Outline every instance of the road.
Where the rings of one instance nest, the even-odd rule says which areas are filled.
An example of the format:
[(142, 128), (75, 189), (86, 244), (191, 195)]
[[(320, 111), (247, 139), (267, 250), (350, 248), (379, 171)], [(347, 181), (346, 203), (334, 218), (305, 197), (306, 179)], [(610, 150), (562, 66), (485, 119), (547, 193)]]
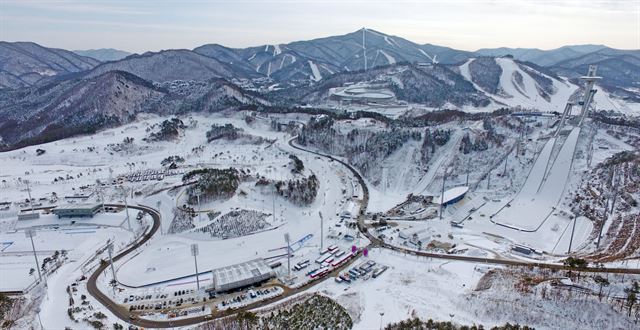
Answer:
[[(483, 264), (544, 268), (559, 270), (570, 270), (586, 272), (613, 273), (640, 274), (640, 269), (610, 268), (589, 267), (577, 269), (558, 264), (553, 264), (512, 260), (484, 258), (456, 255), (433, 253), (412, 250), (386, 243), (368, 232), (364, 222), (363, 216), (366, 211), (369, 200), (369, 193), (366, 183), (358, 171), (349, 164), (332, 156), (302, 148), (292, 142), (298, 137), (294, 137), (287, 142), (292, 148), (330, 159), (343, 165), (351, 171), (361, 186), (363, 191), (358, 218), (358, 230), (372, 242), (366, 248), (384, 248), (407, 254), (437, 259), (462, 261)], [(131, 320), (131, 315), (127, 309), (112, 300), (97, 288), (97, 279), (108, 267), (109, 263), (101, 263), (89, 278), (87, 284), (88, 291), (91, 295), (120, 319), (131, 324), (146, 328), (167, 328), (192, 325), (234, 314), (242, 311), (246, 311), (265, 306), (305, 291), (331, 277), (336, 275), (356, 261), (359, 257), (356, 256), (343, 266), (333, 271), (321, 279), (309, 283), (297, 289), (286, 289), (284, 294), (273, 299), (258, 302), (238, 309), (222, 311), (214, 311), (211, 315), (186, 318), (168, 321), (159, 321), (136, 318)], [(143, 245), (152, 238), (160, 226), (161, 216), (157, 210), (146, 206), (137, 206), (129, 205), (130, 208), (137, 209), (151, 215), (153, 222), (151, 229), (137, 242), (114, 257), (114, 262), (119, 260)], [(125, 206), (118, 204), (106, 204), (106, 206), (121, 207)]]
[[(329, 273), (320, 279), (311, 282), (301, 287), (294, 289), (278, 285), (284, 289), (284, 293), (280, 296), (267, 300), (254, 303), (244, 307), (232, 310), (219, 311), (215, 311), (210, 315), (164, 321), (149, 320), (140, 318), (131, 319), (131, 314), (127, 309), (115, 302), (101, 291), (97, 288), (97, 278), (109, 267), (109, 263), (101, 263), (98, 268), (94, 271), (87, 281), (87, 288), (89, 293), (99, 302), (117, 317), (126, 322), (144, 328), (168, 328), (192, 325), (235, 314), (236, 313), (262, 307), (305, 291), (329, 278), (337, 276), (342, 271), (358, 260), (359, 255), (357, 255), (345, 264)], [(137, 206), (129, 205), (130, 208), (139, 210), (147, 213), (151, 215), (153, 222), (151, 229), (137, 242), (117, 255), (113, 257), (113, 261), (116, 262), (145, 244), (158, 230), (160, 226), (161, 216), (158, 211), (150, 207), (139, 205)], [(125, 205), (115, 204), (105, 204), (105, 206), (123, 207)]]
[[(535, 267), (559, 270), (571, 270), (587, 272), (615, 273), (636, 274), (640, 274), (640, 269), (614, 268), (587, 267), (578, 269), (569, 267), (559, 264), (554, 264), (503, 259), (498, 259), (475, 257), (450, 254), (430, 253), (422, 251), (417, 251), (389, 244), (369, 233), (364, 223), (364, 217), (358, 216), (358, 227), (361, 233), (365, 235), (372, 243), (367, 248), (380, 247), (403, 253), (437, 259), (463, 261), (484, 264), (488, 264), (512, 266)], [(349, 164), (332, 156), (306, 149), (296, 145), (292, 142), (298, 137), (295, 137), (289, 140), (289, 145), (295, 149), (304, 151), (331, 159), (343, 165), (349, 169), (357, 179), (363, 189), (364, 194), (360, 214), (365, 214), (369, 198), (369, 193), (365, 182), (359, 172)]]

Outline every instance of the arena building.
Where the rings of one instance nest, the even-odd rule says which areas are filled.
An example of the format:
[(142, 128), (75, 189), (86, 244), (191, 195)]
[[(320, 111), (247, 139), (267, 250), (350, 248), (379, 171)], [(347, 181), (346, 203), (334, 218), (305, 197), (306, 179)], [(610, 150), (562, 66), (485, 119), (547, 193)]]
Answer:
[(211, 290), (217, 293), (230, 291), (236, 289), (242, 288), (261, 283), (270, 279), (276, 276), (275, 272), (267, 263), (263, 258), (257, 259), (242, 263), (228, 266), (212, 270), (213, 282)]

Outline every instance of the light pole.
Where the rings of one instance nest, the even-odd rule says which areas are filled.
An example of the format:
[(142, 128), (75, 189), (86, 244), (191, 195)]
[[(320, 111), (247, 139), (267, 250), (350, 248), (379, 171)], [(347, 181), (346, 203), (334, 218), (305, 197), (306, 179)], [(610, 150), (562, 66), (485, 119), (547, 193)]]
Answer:
[(443, 211), (444, 197), (444, 193), (445, 185), (448, 173), (447, 174), (447, 169), (445, 169), (443, 177), (443, 181), (441, 195), (440, 212), (440, 220), (444, 219), (443, 218)]
[[(157, 209), (159, 213), (160, 211), (161, 199), (160, 201), (159, 199), (156, 203)], [(160, 222), (161, 235), (164, 235), (163, 230), (163, 225), (162, 218)]]
[(36, 310), (36, 312), (40, 326), (41, 326), (41, 329), (45, 329), (42, 323), (40, 315), (41, 310), (39, 306)]
[(471, 157), (468, 158), (467, 167), (466, 184), (467, 188), (469, 186), (469, 182), (470, 168), (470, 163)]
[(31, 207), (31, 213), (34, 213), (34, 209), (33, 202), (30, 192), (29, 181), (27, 180), (25, 180), (25, 182), (28, 194), (29, 202), (29, 203)]
[(198, 222), (201, 222), (201, 209), (200, 196), (200, 192), (197, 196), (198, 208)]
[(197, 256), (199, 253), (199, 251), (198, 244), (193, 243), (195, 244), (191, 244), (191, 253), (194, 258), (195, 266), (196, 277), (197, 285), (197, 289), (200, 290), (199, 279), (198, 269), (197, 262)]
[(290, 246), (290, 237), (289, 233), (285, 233), (284, 236), (285, 241), (287, 245), (287, 257), (288, 275), (289, 279), (291, 275), (290, 270), (291, 270), (290, 265), (290, 259), (291, 255)]
[(380, 329), (382, 329), (382, 321), (384, 314), (384, 312), (381, 312), (379, 313), (380, 317)]
[(579, 213), (575, 215), (573, 223), (572, 231), (571, 233), (569, 245), (567, 253), (568, 254), (571, 252), (572, 244), (574, 236), (577, 219), (580, 215)]
[(108, 247), (108, 253), (110, 261), (110, 267), (112, 272), (113, 280), (113, 286), (112, 284), (114, 297), (115, 298), (116, 293), (115, 289), (117, 282), (116, 274), (115, 269), (113, 264), (113, 260), (112, 256), (114, 248), (113, 245), (113, 241), (110, 241)]
[(126, 212), (126, 218), (129, 230), (133, 230), (132, 229), (130, 222), (129, 208), (128, 207), (127, 198), (128, 192), (124, 186), (120, 186), (121, 190), (121, 191), (123, 194)]
[(505, 176), (507, 171), (508, 157), (510, 153), (508, 153), (505, 158), (505, 165), (504, 167), (503, 176)]
[[(33, 238), (36, 234), (36, 232), (32, 229), (27, 229), (25, 232), (26, 237), (30, 238), (31, 243), (34, 257), (36, 265), (36, 269), (38, 272), (39, 277), (40, 281), (43, 281), (43, 279), (40, 268), (39, 262), (37, 256)], [(45, 282), (46, 284), (46, 279)]]
[(323, 249), (323, 241), (324, 237), (323, 232), (323, 217), (321, 212), (319, 210), (319, 216), (321, 221), (320, 221), (321, 239), (320, 251), (324, 250)]

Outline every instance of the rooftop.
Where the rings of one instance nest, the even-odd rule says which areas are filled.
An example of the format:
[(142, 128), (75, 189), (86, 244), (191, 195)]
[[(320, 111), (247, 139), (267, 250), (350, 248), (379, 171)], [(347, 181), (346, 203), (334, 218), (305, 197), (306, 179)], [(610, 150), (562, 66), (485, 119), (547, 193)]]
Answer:
[(461, 186), (459, 187), (455, 187), (445, 191), (443, 195), (444, 195), (444, 198), (440, 195), (434, 198), (433, 202), (446, 204), (452, 200), (453, 200), (467, 193), (469, 189), (467, 186)]
[(254, 278), (258, 278), (272, 275), (273, 271), (264, 259), (257, 259), (242, 263), (228, 266), (212, 270), (213, 274), (214, 285), (216, 288), (221, 287), (238, 282)]

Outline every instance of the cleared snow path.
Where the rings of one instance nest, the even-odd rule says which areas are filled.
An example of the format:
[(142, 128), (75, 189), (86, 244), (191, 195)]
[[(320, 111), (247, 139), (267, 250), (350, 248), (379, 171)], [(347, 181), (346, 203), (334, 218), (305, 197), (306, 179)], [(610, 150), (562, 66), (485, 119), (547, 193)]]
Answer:
[(308, 62), (312, 72), (314, 81), (318, 81), (322, 79), (322, 78), (321, 74), (316, 64), (310, 60)]
[(395, 64), (396, 62), (395, 58), (392, 56), (386, 53), (385, 51), (381, 50), (379, 51), (384, 55), (387, 60), (389, 64)]

